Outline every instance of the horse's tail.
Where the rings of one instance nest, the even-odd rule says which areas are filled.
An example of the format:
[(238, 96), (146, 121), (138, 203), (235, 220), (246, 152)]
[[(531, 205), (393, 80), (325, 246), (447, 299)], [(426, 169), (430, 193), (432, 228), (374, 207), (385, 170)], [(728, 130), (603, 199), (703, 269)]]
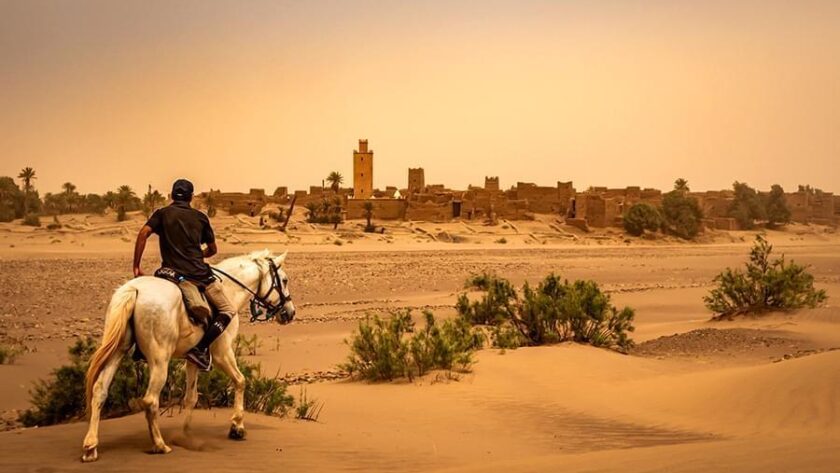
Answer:
[(133, 313), (137, 296), (137, 289), (128, 283), (118, 288), (112, 297), (106, 314), (105, 325), (101, 344), (93, 354), (86, 375), (86, 410), (90, 411), (94, 385), (102, 370), (107, 363), (120, 348), (128, 328), (128, 323)]

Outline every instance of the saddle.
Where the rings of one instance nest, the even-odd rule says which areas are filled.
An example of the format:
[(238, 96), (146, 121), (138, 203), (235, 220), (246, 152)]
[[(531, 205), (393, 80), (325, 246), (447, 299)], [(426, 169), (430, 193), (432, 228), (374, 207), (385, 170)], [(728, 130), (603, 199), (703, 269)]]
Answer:
[(189, 319), (194, 325), (202, 327), (206, 330), (215, 314), (215, 307), (211, 307), (211, 305), (204, 294), (206, 287), (204, 284), (190, 280), (171, 268), (161, 267), (155, 271), (154, 276), (160, 278), (167, 280), (177, 285), (181, 292), (183, 300), (187, 313)]

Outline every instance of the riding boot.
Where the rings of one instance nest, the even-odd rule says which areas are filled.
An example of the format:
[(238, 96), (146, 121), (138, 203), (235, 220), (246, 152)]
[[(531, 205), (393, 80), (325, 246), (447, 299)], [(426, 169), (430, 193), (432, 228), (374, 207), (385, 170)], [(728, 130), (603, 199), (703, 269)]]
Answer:
[(187, 352), (185, 356), (187, 360), (195, 364), (203, 371), (209, 371), (212, 366), (212, 357), (210, 353), (209, 348), (213, 341), (221, 335), (231, 321), (231, 317), (227, 314), (223, 313), (219, 313), (210, 325), (197, 345)]

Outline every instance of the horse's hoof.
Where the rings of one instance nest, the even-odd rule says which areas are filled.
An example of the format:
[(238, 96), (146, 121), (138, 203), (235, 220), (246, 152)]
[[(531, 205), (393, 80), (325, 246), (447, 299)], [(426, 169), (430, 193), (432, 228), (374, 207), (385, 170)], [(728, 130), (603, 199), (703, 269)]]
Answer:
[(97, 447), (83, 447), (83, 453), (81, 457), (81, 461), (85, 463), (89, 463), (94, 462), (98, 460), (98, 454)]
[(150, 453), (155, 454), (167, 454), (171, 452), (172, 450), (171, 448), (164, 444), (160, 446), (154, 446)]
[(232, 425), (229, 432), (229, 439), (236, 440), (244, 440), (246, 435), (245, 427), (239, 427)]

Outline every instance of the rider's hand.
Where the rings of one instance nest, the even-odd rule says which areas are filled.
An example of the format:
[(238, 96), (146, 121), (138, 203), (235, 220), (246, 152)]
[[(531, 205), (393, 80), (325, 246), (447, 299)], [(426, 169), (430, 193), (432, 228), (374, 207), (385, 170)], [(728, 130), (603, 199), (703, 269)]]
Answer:
[(139, 277), (144, 275), (144, 273), (140, 267), (134, 267), (133, 269), (134, 277)]

